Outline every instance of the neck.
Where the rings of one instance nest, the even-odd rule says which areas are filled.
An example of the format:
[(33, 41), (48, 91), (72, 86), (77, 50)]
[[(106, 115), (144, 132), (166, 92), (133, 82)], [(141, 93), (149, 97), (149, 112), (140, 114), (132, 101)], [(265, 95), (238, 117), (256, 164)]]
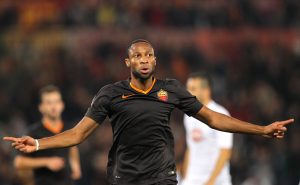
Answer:
[(203, 103), (206, 107), (207, 106), (211, 100), (210, 98), (205, 100), (204, 99)]
[(144, 79), (137, 78), (133, 75), (131, 75), (131, 78), (130, 83), (136, 87), (142, 90), (146, 90), (150, 88), (154, 79), (154, 76), (153, 75), (149, 77), (150, 78), (144, 80)]
[(212, 99), (210, 98), (206, 98), (208, 99), (204, 99), (202, 102), (203, 105), (207, 106), (210, 102)]
[(42, 119), (43, 123), (52, 124), (50, 125), (55, 125), (61, 123), (62, 121), (60, 117), (56, 118), (44, 117)]
[(49, 131), (55, 134), (57, 134), (61, 132), (64, 126), (62, 121), (61, 118), (53, 119), (52, 119), (48, 117), (43, 117), (43, 119), (42, 119), (44, 127)]

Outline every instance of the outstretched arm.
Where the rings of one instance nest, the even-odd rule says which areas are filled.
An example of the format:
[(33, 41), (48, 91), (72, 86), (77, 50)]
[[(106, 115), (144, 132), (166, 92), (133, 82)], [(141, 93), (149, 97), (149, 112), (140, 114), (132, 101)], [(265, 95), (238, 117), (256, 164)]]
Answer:
[(253, 134), (271, 138), (271, 137), (275, 137), (280, 139), (284, 137), (284, 132), (288, 130), (286, 128), (285, 126), (295, 121), (293, 120), (295, 119), (291, 119), (283, 121), (278, 121), (270, 124), (266, 126), (261, 126), (242, 121), (211, 110), (207, 107), (203, 106), (200, 110), (194, 117), (199, 120), (205, 123), (212, 128), (226, 132), (239, 133)]
[(68, 147), (76, 145), (80, 143), (88, 137), (95, 129), (98, 125), (94, 120), (88, 117), (84, 117), (76, 126), (71, 129), (61, 133), (53, 136), (40, 139), (38, 139), (39, 146), (38, 148), (37, 143), (34, 138), (28, 136), (22, 138), (6, 137), (2, 138), (7, 141), (11, 141), (14, 148), (18, 150), (26, 153), (30, 153), (36, 151), (37, 149), (41, 150), (55, 148), (61, 148)]

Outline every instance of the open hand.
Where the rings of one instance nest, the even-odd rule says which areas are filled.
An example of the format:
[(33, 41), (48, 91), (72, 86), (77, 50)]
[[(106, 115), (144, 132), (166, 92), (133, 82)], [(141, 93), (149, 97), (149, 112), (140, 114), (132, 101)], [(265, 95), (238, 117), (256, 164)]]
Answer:
[(59, 157), (49, 157), (47, 164), (47, 168), (51, 170), (52, 171), (56, 172), (60, 170), (65, 167), (65, 162), (63, 158)]
[(210, 180), (208, 181), (203, 185), (214, 185), (215, 184), (213, 180)]
[(276, 138), (280, 139), (284, 138), (284, 134), (287, 130), (287, 128), (285, 126), (295, 121), (293, 120), (295, 119), (291, 119), (283, 121), (278, 121), (266, 126), (265, 125), (264, 132), (264, 137), (272, 138)]
[(18, 150), (25, 153), (30, 153), (36, 151), (36, 143), (33, 137), (26, 136), (21, 138), (9, 137), (4, 137), (3, 140), (12, 142), (11, 145), (13, 147), (17, 150)]
[(72, 180), (77, 180), (81, 178), (81, 171), (79, 170), (75, 171), (72, 171), (72, 172), (71, 176)]

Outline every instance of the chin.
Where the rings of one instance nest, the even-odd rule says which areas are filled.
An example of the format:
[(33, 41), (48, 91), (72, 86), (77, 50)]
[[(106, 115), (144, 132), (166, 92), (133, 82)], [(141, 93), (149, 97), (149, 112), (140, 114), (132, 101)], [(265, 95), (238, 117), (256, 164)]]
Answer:
[(145, 80), (149, 79), (151, 76), (151, 74), (145, 74), (147, 75), (141, 74), (141, 78)]
[(55, 120), (61, 117), (57, 115), (50, 115), (49, 118)]
[(135, 77), (144, 81), (149, 79), (151, 76), (152, 78), (153, 72), (151, 72), (147, 74), (142, 74), (138, 72), (133, 72), (133, 74)]

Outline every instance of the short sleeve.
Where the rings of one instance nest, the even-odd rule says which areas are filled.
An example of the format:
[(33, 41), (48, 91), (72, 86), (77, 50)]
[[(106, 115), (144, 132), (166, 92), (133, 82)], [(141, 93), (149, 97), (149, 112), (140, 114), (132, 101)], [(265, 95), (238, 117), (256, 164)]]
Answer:
[(179, 81), (175, 80), (171, 80), (171, 87), (176, 95), (178, 99), (178, 103), (176, 106), (177, 108), (181, 110), (189, 116), (192, 116), (198, 113), (199, 111), (203, 106), (196, 98), (196, 97), (189, 93), (186, 89)]
[(100, 124), (104, 121), (106, 117), (109, 113), (110, 109), (110, 104), (111, 100), (110, 95), (110, 86), (108, 85), (109, 86), (105, 86), (102, 88), (100, 90), (97, 94), (93, 99), (92, 102), (85, 115), (86, 116), (92, 119), (98, 123)]
[(218, 131), (217, 135), (217, 139), (218, 145), (220, 148), (224, 148), (228, 149), (232, 148), (233, 142), (233, 135), (234, 134), (225, 132), (219, 131)]

